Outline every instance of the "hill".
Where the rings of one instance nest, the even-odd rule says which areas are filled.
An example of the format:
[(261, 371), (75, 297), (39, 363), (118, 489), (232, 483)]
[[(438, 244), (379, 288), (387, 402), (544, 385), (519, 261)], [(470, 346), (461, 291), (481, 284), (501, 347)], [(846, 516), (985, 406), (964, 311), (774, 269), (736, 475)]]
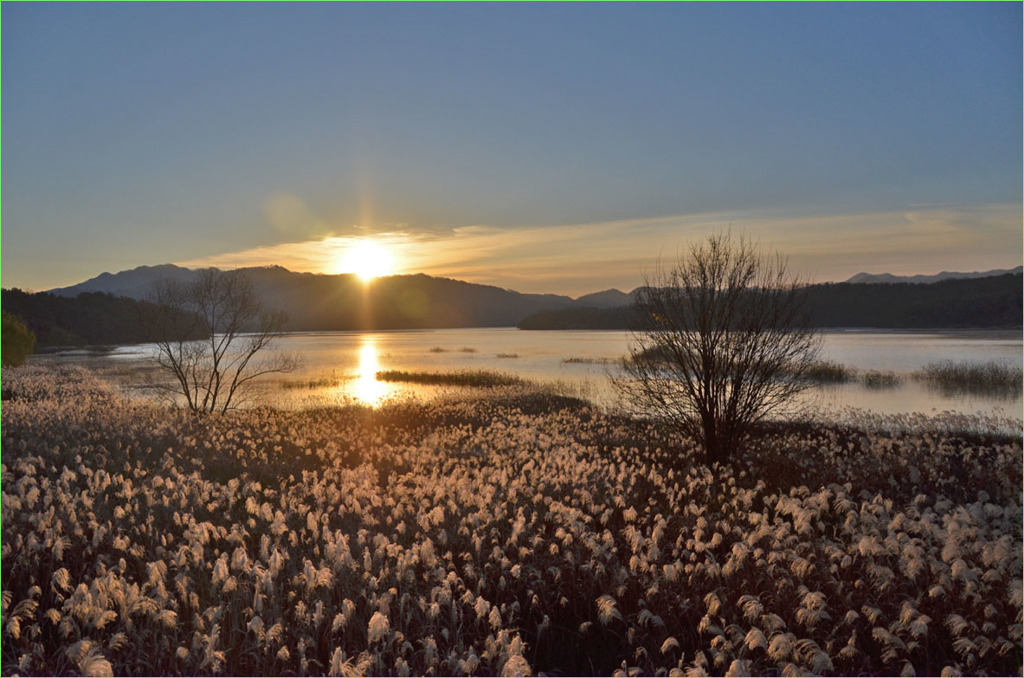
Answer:
[[(950, 279), (928, 284), (899, 283), (885, 284), (853, 283), (829, 283), (809, 286), (807, 300), (814, 324), (819, 327), (853, 327), (901, 329), (948, 328), (1020, 328), (1022, 321), (1022, 273), (967, 279)], [(521, 329), (637, 329), (640, 321), (629, 305), (605, 309), (582, 309), (576, 308), (544, 311), (524, 318), (518, 325)]]
[(632, 304), (632, 298), (630, 294), (627, 294), (617, 289), (609, 289), (603, 291), (589, 294), (578, 297), (575, 301), (575, 305), (582, 308), (586, 307), (599, 309), (610, 308)]
[(327, 275), (291, 272), (281, 268), (252, 270), (253, 280), (267, 303), (286, 311), (289, 316), (288, 328), (296, 330), (369, 330), (515, 326), (522, 318), (539, 311), (568, 307), (574, 302), (571, 298), (557, 295), (524, 294), (501, 288), (418, 274), (378, 278), (367, 285), (354, 275)]
[[(22, 318), (36, 337), (40, 346), (79, 346), (141, 343), (147, 341), (144, 318), (157, 308), (148, 302), (97, 292), (84, 292), (73, 298), (64, 297), (49, 293), (28, 293), (16, 288), (0, 292), (3, 310)], [(203, 338), (209, 334), (197, 334), (192, 338)]]
[[(421, 274), (381, 277), (367, 284), (352, 274), (332, 275), (293, 272), (279, 266), (241, 269), (248, 274), (261, 297), (268, 306), (286, 311), (289, 319), (286, 329), (297, 331), (317, 331), (515, 326), (522, 318), (538, 311), (569, 307), (575, 303), (571, 297), (545, 294), (524, 294), (510, 290)], [(146, 299), (155, 282), (163, 278), (187, 282), (196, 271), (171, 265), (144, 266), (114, 274), (106, 273), (73, 286), (52, 290), (51, 294), (62, 297), (74, 297), (84, 292), (118, 295), (138, 300)]]
[(193, 270), (169, 264), (153, 266), (141, 266), (114, 274), (105, 272), (98, 276), (72, 286), (47, 290), (51, 294), (62, 297), (76, 297), (82, 293), (102, 293), (114, 296), (136, 299), (145, 299), (149, 291), (158, 280), (167, 279), (185, 283), (192, 278), (195, 272)]
[[(561, 295), (525, 294), (506, 289), (420, 274), (384, 277), (365, 284), (357, 276), (298, 273), (277, 266), (245, 269), (267, 306), (285, 311), (289, 317), (287, 331), (330, 331), (518, 326), (523, 329), (625, 329), (638, 327), (639, 321), (631, 309), (631, 294), (612, 289), (574, 299)], [(930, 328), (985, 327), (1020, 327), (1022, 314), (1021, 274), (945, 280), (932, 283), (829, 283), (809, 286), (808, 299), (816, 325), (823, 327)], [(145, 342), (138, 319), (153, 283), (162, 278), (188, 281), (196, 272), (172, 265), (144, 266), (114, 274), (106, 273), (77, 285), (34, 295), (17, 290), (3, 291), (3, 309), (25, 319), (42, 345), (79, 345)]]
[(862, 272), (855, 275), (844, 282), (853, 283), (912, 283), (925, 284), (954, 279), (966, 279), (990, 277), (1008, 274), (1022, 273), (1024, 267), (1019, 266), (1013, 269), (997, 269), (981, 272), (951, 272), (945, 271), (931, 275), (921, 275), (899, 276), (888, 273), (874, 274)]

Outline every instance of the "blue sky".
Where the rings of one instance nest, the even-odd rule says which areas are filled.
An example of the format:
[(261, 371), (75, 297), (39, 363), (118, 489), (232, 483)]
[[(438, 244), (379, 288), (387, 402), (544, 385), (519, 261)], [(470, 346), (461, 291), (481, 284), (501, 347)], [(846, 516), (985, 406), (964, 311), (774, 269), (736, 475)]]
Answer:
[(912, 273), (1009, 267), (1021, 264), (1022, 9), (1019, 3), (698, 4), (2, 3), (2, 38), (2, 286), (44, 289), (143, 264), (234, 265), (277, 263), (298, 269), (326, 270), (361, 238), (390, 244), (399, 272), (426, 272), (531, 291), (575, 293), (639, 284), (644, 267), (709, 231), (732, 226), (789, 255), (793, 267), (817, 280), (841, 280), (861, 270)]

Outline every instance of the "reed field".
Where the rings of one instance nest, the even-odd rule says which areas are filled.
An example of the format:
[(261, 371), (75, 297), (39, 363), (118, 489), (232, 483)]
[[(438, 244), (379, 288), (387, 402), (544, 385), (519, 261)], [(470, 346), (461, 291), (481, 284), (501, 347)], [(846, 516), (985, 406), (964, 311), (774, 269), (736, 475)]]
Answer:
[(995, 361), (979, 362), (945, 360), (927, 364), (915, 374), (918, 379), (944, 393), (974, 393), (1007, 397), (1019, 397), (1022, 390), (1022, 370), (1020, 366), (1010, 366)]
[(727, 465), (705, 465), (693, 442), (657, 425), (595, 409), (579, 400), (508, 383), (465, 398), (287, 411), (264, 408), (207, 416), (125, 399), (82, 367), (27, 367), (2, 371), (2, 674), (6, 675), (1013, 675), (1022, 674), (1022, 438), (984, 432), (984, 423), (959, 414), (766, 424)]
[(378, 381), (414, 383), (418, 384), (475, 387), (511, 386), (523, 384), (523, 380), (511, 374), (484, 370), (467, 370), (442, 372), (385, 370), (376, 372), (375, 376)]

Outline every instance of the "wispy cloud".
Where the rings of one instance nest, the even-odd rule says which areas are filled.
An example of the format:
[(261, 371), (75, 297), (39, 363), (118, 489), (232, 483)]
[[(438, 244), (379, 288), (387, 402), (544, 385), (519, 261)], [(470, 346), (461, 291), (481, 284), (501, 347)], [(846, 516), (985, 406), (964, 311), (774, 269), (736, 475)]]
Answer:
[(457, 227), (441, 234), (398, 230), (366, 236), (336, 235), (272, 245), (180, 262), (184, 266), (215, 266), (229, 268), (278, 264), (294, 270), (333, 273), (347, 250), (369, 236), (393, 253), (397, 273), (425, 273), (522, 290), (579, 294), (610, 286), (629, 289), (641, 283), (644, 270), (663, 260), (671, 260), (690, 243), (724, 228), (748, 234), (765, 246), (787, 255), (792, 268), (813, 280), (842, 280), (858, 272), (928, 273), (940, 270), (969, 270), (1020, 265), (1021, 206), (1000, 204), (977, 207), (915, 206), (913, 210), (849, 214), (798, 215), (739, 213), (698, 214), (580, 224), (503, 228), (484, 225)]

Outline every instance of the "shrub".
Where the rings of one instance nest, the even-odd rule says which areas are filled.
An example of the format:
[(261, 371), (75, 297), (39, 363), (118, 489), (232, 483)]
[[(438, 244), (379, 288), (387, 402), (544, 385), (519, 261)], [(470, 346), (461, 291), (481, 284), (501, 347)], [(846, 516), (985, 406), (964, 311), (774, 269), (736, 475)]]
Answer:
[(812, 385), (804, 376), (816, 359), (819, 343), (815, 330), (810, 326), (805, 307), (805, 286), (787, 272), (784, 258), (764, 255), (745, 237), (735, 242), (727, 232), (695, 245), (669, 269), (660, 271), (635, 293), (635, 309), (647, 328), (633, 333), (629, 359), (624, 364), (626, 377), (616, 382), (623, 394), (640, 412), (667, 422), (701, 442), (709, 461), (726, 461), (736, 450), (755, 424), (789, 409), (796, 395)]
[(11, 314), (2, 312), (2, 346), (0, 346), (0, 354), (2, 354), (2, 364), (6, 366), (19, 366), (24, 364), (27, 355), (33, 353), (36, 340), (35, 336), (21, 319)]

